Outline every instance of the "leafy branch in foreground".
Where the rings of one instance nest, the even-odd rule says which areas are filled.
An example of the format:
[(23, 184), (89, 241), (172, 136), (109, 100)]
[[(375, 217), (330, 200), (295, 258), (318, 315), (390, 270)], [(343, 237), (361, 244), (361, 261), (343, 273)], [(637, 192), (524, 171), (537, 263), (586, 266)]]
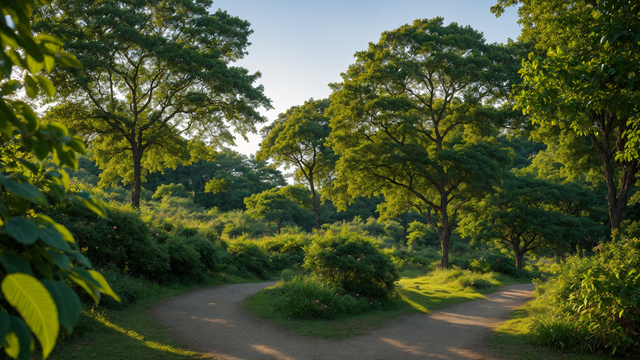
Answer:
[[(42, 125), (29, 104), (14, 99), (18, 90), (24, 88), (29, 98), (34, 98), (42, 91), (49, 96), (55, 95), (54, 85), (48, 78), (39, 74), (44, 69), (51, 71), (56, 63), (65, 66), (79, 66), (77, 60), (62, 50), (62, 44), (58, 39), (44, 34), (34, 37), (31, 32), (30, 17), (36, 5), (47, 5), (46, 0), (4, 2), (0, 6), (1, 11), (9, 16), (0, 18), (2, 86), (0, 92), (0, 254), (0, 286), (2, 293), (0, 300), (0, 338), (4, 339), (3, 350), (12, 359), (30, 359), (34, 345), (32, 333), (40, 343), (44, 359), (50, 354), (58, 338), (60, 326), (71, 332), (80, 315), (81, 303), (67, 283), (74, 282), (87, 291), (98, 304), (101, 292), (119, 300), (101, 274), (90, 269), (92, 265), (80, 251), (71, 233), (64, 227), (38, 211), (52, 202), (63, 202), (75, 197), (97, 213), (104, 215), (102, 205), (88, 193), (69, 194), (69, 177), (63, 170), (48, 170), (48, 163), (77, 169), (77, 153), (86, 153), (82, 140), (69, 134), (64, 126), (54, 123)], [(40, 190), (46, 188), (52, 193), (49, 200)], [(17, 73), (20, 80), (10, 78)]]

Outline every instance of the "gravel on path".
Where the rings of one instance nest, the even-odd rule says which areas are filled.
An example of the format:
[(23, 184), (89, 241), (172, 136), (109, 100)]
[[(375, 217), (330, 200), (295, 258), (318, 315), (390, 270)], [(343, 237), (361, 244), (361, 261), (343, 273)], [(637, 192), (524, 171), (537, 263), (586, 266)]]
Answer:
[(207, 288), (169, 299), (164, 303), (150, 311), (148, 315), (163, 325), (169, 328), (174, 338), (188, 349), (209, 355), (214, 359), (237, 360), (260, 360), (264, 359), (295, 360), (347, 359), (351, 360), (402, 359), (478, 359), (489, 360), (498, 359), (484, 347), (485, 339), (497, 324), (505, 320), (513, 310), (523, 305), (531, 296), (534, 284), (518, 284), (505, 287), (485, 298), (445, 307), (427, 314), (417, 313), (403, 316), (365, 335), (342, 340), (319, 339), (297, 335), (248, 313), (238, 304), (245, 298), (274, 283), (251, 283), (247, 284), (231, 284)]

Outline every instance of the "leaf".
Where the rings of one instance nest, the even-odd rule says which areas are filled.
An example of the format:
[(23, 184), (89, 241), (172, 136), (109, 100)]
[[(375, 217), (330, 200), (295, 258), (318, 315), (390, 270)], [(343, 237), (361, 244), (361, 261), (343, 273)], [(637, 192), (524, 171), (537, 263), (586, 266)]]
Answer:
[(39, 88), (37, 83), (29, 74), (25, 75), (25, 87), (27, 95), (32, 99), (36, 97), (39, 92)]
[(9, 191), (21, 197), (30, 201), (35, 204), (44, 206), (48, 206), (48, 203), (46, 199), (39, 189), (33, 185), (28, 183), (18, 183), (0, 174), (0, 183)]
[(10, 329), (5, 338), (5, 352), (14, 359), (27, 360), (31, 359), (31, 355), (34, 346), (32, 337), (28, 327), (26, 325), (23, 320), (15, 316), (10, 316)]
[(40, 169), (38, 165), (24, 159), (18, 159), (17, 161), (25, 168), (27, 169), (35, 175), (37, 175), (38, 174)]
[(25, 273), (31, 275), (33, 274), (29, 263), (26, 258), (16, 253), (8, 251), (0, 251), (0, 264), (4, 267), (6, 272), (10, 274), (13, 273)]
[(27, 62), (27, 66), (29, 70), (32, 74), (38, 73), (40, 71), (44, 68), (44, 61), (38, 61), (36, 60), (32, 57), (28, 55), (26, 57)]
[(41, 87), (47, 95), (51, 97), (55, 95), (56, 91), (56, 90), (51, 80), (43, 76), (39, 75), (35, 75), (35, 77)]
[(84, 205), (95, 213), (102, 217), (107, 217), (107, 214), (101, 202), (87, 191), (80, 191), (76, 196)]
[(58, 310), (59, 323), (71, 334), (74, 326), (79, 319), (81, 311), (81, 303), (75, 292), (64, 282), (56, 281), (43, 280), (42, 283), (47, 289), (51, 295), (55, 303)]
[(88, 272), (90, 273), (94, 280), (96, 280), (100, 285), (100, 291), (105, 294), (110, 296), (115, 300), (119, 302), (121, 301), (120, 299), (111, 288), (107, 282), (103, 275), (98, 272), (93, 270), (89, 270)]
[(58, 312), (55, 304), (51, 296), (43, 284), (31, 275), (19, 273), (7, 275), (2, 282), (1, 287), (6, 299), (19, 313), (39, 341), (43, 351), (43, 358), (46, 358), (54, 348), (59, 329)]
[(0, 339), (4, 339), (5, 338), (10, 327), (10, 317), (4, 310), (0, 309)]
[(90, 268), (92, 267), (91, 264), (91, 263), (82, 253), (77, 251), (72, 251), (74, 252), (69, 252), (68, 254), (82, 264)]
[(96, 305), (98, 305), (100, 298), (100, 292), (96, 283), (95, 285), (93, 278), (89, 280), (79, 274), (81, 269), (74, 269), (74, 271), (68, 272), (68, 276), (70, 280), (74, 282), (80, 286), (93, 298)]
[(54, 250), (47, 250), (47, 252), (52, 259), (55, 264), (62, 268), (66, 270), (69, 270), (70, 266), (70, 261), (69, 257), (65, 254), (64, 253), (60, 253)]
[(41, 240), (48, 246), (56, 249), (65, 251), (66, 250), (71, 250), (68, 244), (64, 241), (63, 236), (59, 233), (57, 229), (49, 227), (41, 228), (40, 229), (39, 235)]
[(63, 225), (55, 223), (54, 226), (60, 235), (62, 236), (63, 240), (69, 243), (76, 244), (75, 240), (72, 235)]
[(38, 238), (38, 228), (36, 224), (31, 220), (23, 217), (17, 216), (9, 219), (5, 225), (5, 229), (13, 239), (23, 244), (28, 245), (35, 243)]

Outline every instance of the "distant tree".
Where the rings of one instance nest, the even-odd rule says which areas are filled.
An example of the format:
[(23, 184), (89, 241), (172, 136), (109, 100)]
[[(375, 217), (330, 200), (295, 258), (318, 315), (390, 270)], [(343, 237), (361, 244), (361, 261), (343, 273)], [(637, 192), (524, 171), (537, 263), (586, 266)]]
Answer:
[(598, 232), (602, 234), (603, 226), (583, 216), (588, 211), (581, 202), (579, 189), (566, 185), (555, 184), (544, 180), (533, 179), (523, 176), (517, 177), (509, 174), (495, 192), (472, 204), (461, 222), (462, 236), (472, 236), (480, 240), (502, 243), (513, 250), (516, 266), (522, 270), (524, 254), (541, 246), (550, 246), (563, 259), (564, 249), (585, 239), (588, 232)]
[(502, 121), (500, 110), (489, 104), (506, 96), (511, 83), (518, 81), (516, 56), (520, 49), (518, 43), (506, 46), (486, 44), (482, 34), (468, 27), (461, 27), (454, 23), (444, 27), (442, 17), (429, 20), (417, 20), (411, 25), (383, 33), (378, 43), (370, 43), (368, 50), (356, 53), (356, 62), (342, 75), (342, 83), (332, 84), (331, 106), (328, 111), (332, 132), (327, 143), (341, 156), (336, 164), (337, 178), (331, 188), (330, 197), (339, 209), (346, 209), (349, 202), (360, 196), (383, 195), (385, 200), (385, 213), (393, 215), (400, 214), (411, 208), (421, 213), (438, 234), (442, 248), (441, 267), (449, 267), (449, 243), (462, 206), (491, 188), (500, 177), (502, 169), (510, 163), (509, 152), (500, 148), (489, 135), (495, 132), (493, 122)]
[(323, 183), (330, 177), (335, 160), (333, 150), (326, 146), (325, 142), (330, 132), (329, 123), (329, 118), (324, 114), (330, 103), (327, 99), (315, 101), (311, 99), (301, 106), (294, 106), (283, 113), (269, 126), (263, 130), (263, 140), (260, 145), (261, 147), (255, 157), (259, 160), (273, 159), (276, 165), (283, 165), (287, 168), (295, 167), (294, 177), (297, 181), (308, 184), (311, 193), (313, 210), (316, 220), (316, 229), (320, 230), (321, 224), (318, 193)]
[(280, 234), (283, 221), (294, 221), (305, 215), (305, 211), (300, 207), (309, 203), (305, 189), (294, 186), (288, 186), (278, 189), (273, 189), (267, 190), (261, 193), (252, 195), (244, 199), (247, 208), (247, 212), (253, 217), (275, 223), (276, 227), (276, 233)]
[(229, 150), (224, 150), (216, 154), (216, 159), (212, 161), (206, 161), (202, 160), (189, 165), (179, 165), (174, 169), (167, 169), (163, 173), (155, 173), (148, 175), (146, 187), (153, 190), (163, 184), (178, 183), (184, 185), (187, 192), (192, 192), (198, 205), (208, 208), (216, 207), (220, 210), (225, 212), (237, 209), (245, 209), (244, 198), (272, 188), (286, 186), (286, 181), (281, 172), (273, 166), (269, 166), (263, 161), (256, 161), (242, 154)]
[(183, 184), (176, 184), (170, 183), (172, 184), (164, 184), (159, 186), (154, 194), (151, 198), (160, 200), (165, 197), (169, 196), (182, 197), (188, 197), (190, 196)]
[[(520, 4), (518, 11), (523, 28), (520, 40), (536, 42), (536, 51), (523, 63), (522, 74), (524, 81), (522, 89), (516, 92), (516, 108), (522, 110), (543, 128), (558, 128), (565, 133), (568, 129), (591, 143), (590, 151), (598, 156), (603, 177), (607, 186), (607, 198), (611, 230), (620, 228), (623, 212), (639, 167), (638, 146), (640, 142), (640, 113), (638, 108), (640, 61), (640, 56), (638, 19), (640, 15), (640, 2), (624, 0), (599, 1), (555, 0), (500, 0), (492, 9), (499, 17), (505, 6)], [(562, 139), (556, 139), (556, 143), (563, 143)]]
[(50, 7), (41, 7), (33, 29), (54, 34), (65, 40), (65, 49), (76, 56), (83, 66), (75, 69), (60, 69), (53, 73), (54, 81), (62, 85), (59, 95), (47, 113), (47, 119), (65, 124), (73, 133), (81, 136), (90, 143), (93, 157), (102, 170), (101, 185), (110, 185), (121, 181), (132, 185), (131, 203), (135, 208), (140, 205), (141, 184), (149, 173), (205, 157), (209, 152), (205, 145), (233, 144), (234, 137), (229, 126), (242, 136), (255, 129), (254, 124), (265, 120), (255, 109), (261, 106), (270, 108), (270, 100), (264, 96), (262, 87), (253, 85), (260, 75), (228, 64), (245, 57), (251, 24), (220, 10), (210, 15), (211, 0), (104, 0), (88, 2), (84, 0), (55, 0)]

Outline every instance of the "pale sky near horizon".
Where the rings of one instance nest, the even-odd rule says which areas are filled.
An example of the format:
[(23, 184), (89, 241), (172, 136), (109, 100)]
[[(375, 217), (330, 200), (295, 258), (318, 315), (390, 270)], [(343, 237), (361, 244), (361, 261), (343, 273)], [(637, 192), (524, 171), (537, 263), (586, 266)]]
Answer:
[[(257, 83), (264, 85), (266, 96), (272, 100), (273, 110), (260, 109), (261, 114), (266, 115), (269, 123), (291, 106), (299, 105), (310, 98), (319, 99), (328, 97), (331, 92), (327, 84), (341, 81), (340, 73), (346, 71), (348, 66), (354, 62), (353, 53), (367, 48), (369, 42), (378, 42), (381, 32), (395, 29), (416, 19), (443, 16), (446, 24), (456, 22), (461, 25), (468, 25), (483, 33), (488, 43), (506, 43), (509, 38), (516, 40), (520, 33), (516, 8), (510, 8), (498, 19), (488, 10), (497, 0), (454, 0), (444, 1), (422, 0), (371, 1), (351, 0), (302, 1), (286, 0), (214, 0), (212, 12), (219, 8), (241, 19), (249, 21), (254, 32), (250, 37), (249, 55), (235, 64), (246, 68), (252, 73), (258, 71), (263, 75)], [(260, 135), (250, 134), (248, 143), (238, 136), (234, 149), (246, 155), (254, 154), (259, 149)]]

